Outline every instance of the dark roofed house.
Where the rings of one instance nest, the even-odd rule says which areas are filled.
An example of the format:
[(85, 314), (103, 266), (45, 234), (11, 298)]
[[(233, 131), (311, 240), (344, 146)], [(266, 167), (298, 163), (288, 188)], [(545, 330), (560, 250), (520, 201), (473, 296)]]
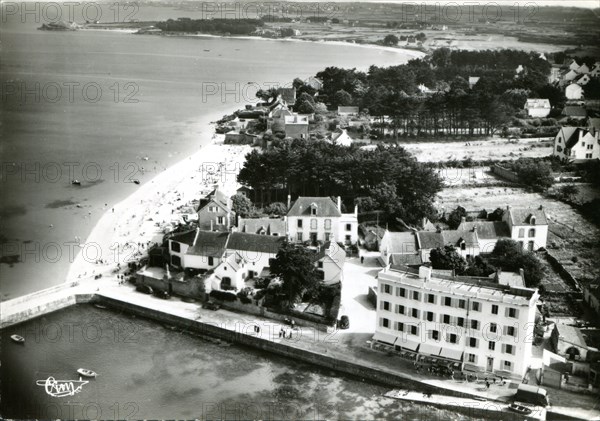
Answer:
[(379, 250), (386, 266), (389, 262), (390, 256), (394, 254), (416, 254), (418, 250), (418, 244), (416, 236), (413, 231), (401, 232), (393, 232), (386, 230), (380, 243)]
[(247, 262), (248, 272), (250, 278), (257, 276), (264, 271), (264, 269), (270, 266), (270, 259), (275, 258), (280, 248), (287, 239), (283, 236), (273, 236), (236, 232), (229, 234), (229, 240), (227, 244), (227, 252), (236, 252)]
[(469, 222), (463, 221), (457, 229), (459, 230), (476, 232), (479, 245), (480, 253), (491, 253), (493, 250), (498, 240), (504, 238), (511, 238), (511, 231), (506, 221), (475, 221)]
[(587, 117), (587, 112), (585, 108), (581, 106), (570, 106), (568, 105), (563, 108), (562, 115), (566, 117), (572, 117), (583, 118)]
[(390, 264), (393, 266), (419, 267), (424, 263), (422, 258), (420, 254), (390, 254)]
[(423, 261), (429, 261), (429, 255), (432, 250), (439, 247), (442, 248), (447, 245), (451, 245), (458, 253), (464, 257), (471, 256), (477, 256), (480, 252), (477, 233), (473, 231), (453, 230), (434, 232), (424, 231), (419, 231), (415, 234), (417, 235), (418, 247)]
[(597, 126), (600, 122), (597, 119), (593, 118), (588, 121), (588, 128), (567, 126), (560, 129), (554, 140), (554, 145), (553, 156), (559, 157), (562, 161), (577, 162), (583, 162), (590, 159), (596, 159), (600, 158), (600, 135)]
[(205, 231), (198, 229), (190, 231), (172, 235), (169, 239), (169, 250), (170, 262), (173, 266), (184, 269), (198, 269), (205, 270), (210, 269), (218, 265), (223, 257), (229, 234), (225, 232)]
[(288, 212), (288, 217), (293, 216), (310, 216), (312, 215), (322, 217), (340, 217), (341, 213), (335, 202), (329, 197), (299, 197), (292, 205)]
[(512, 225), (548, 225), (548, 221), (543, 207), (535, 208), (514, 208), (510, 207), (507, 212), (510, 218)]
[(286, 218), (271, 218), (266, 217), (262, 218), (240, 218), (238, 224), (238, 232), (266, 235), (279, 236), (285, 237), (287, 232)]
[(511, 238), (519, 243), (522, 248), (532, 251), (536, 251), (541, 248), (545, 248), (547, 239), (548, 229), (548, 219), (542, 206), (535, 208), (513, 208), (509, 205), (503, 215), (503, 220), (507, 223), (511, 232)]

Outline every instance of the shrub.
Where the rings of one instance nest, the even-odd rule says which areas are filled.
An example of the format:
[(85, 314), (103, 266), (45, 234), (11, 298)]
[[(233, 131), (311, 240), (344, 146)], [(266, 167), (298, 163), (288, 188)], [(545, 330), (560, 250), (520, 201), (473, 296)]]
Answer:
[(268, 287), (271, 281), (271, 279), (269, 278), (255, 278), (255, 288), (258, 289), (263, 289)]
[(209, 295), (214, 298), (218, 300), (232, 302), (237, 300), (237, 296), (233, 293), (217, 290), (212, 290)]
[(238, 292), (237, 296), (242, 304), (250, 304), (252, 301), (252, 299), (247, 296), (243, 291), (239, 291), (241, 292)]

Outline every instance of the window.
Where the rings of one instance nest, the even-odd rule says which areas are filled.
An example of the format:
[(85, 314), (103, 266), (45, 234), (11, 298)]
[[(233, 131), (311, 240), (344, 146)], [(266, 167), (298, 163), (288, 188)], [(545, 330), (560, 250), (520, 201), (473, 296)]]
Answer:
[(412, 299), (415, 300), (419, 301), (420, 299), (420, 293), (417, 291), (413, 291), (412, 295)]
[(444, 314), (442, 318), (442, 322), (445, 324), (450, 324), (450, 315)]
[(392, 294), (392, 289), (391, 285), (387, 284), (383, 284), (383, 292), (387, 294)]
[(324, 224), (324, 226), (326, 230), (330, 230), (331, 228), (331, 219), (325, 219)]
[(460, 244), (460, 246), (461, 250), (465, 251), (466, 249), (466, 244), (463, 240)]
[(351, 241), (351, 235), (345, 235), (345, 240), (347, 243)]
[(473, 329), (478, 330), (480, 325), (479, 322), (480, 321), (475, 320), (471, 320), (471, 329)]
[(444, 305), (446, 306), (450, 306), (452, 305), (452, 301), (451, 297), (444, 297)]
[(497, 331), (497, 324), (495, 323), (491, 323), (490, 326), (490, 332), (492, 333), (496, 333)]
[(558, 143), (561, 143), (562, 139), (560, 136), (558, 139)]
[(586, 145), (586, 143), (584, 142), (582, 142), (582, 147), (585, 147)]
[(396, 313), (399, 314), (405, 314), (405, 307), (402, 305), (400, 305), (396, 304)]
[(524, 242), (523, 241), (519, 241), (518, 244), (519, 245), (519, 249), (520, 249), (522, 250), (524, 246)]
[(325, 234), (325, 242), (331, 241), (330, 240), (330, 238), (331, 234), (327, 232)]
[(320, 261), (318, 262), (317, 263), (317, 267), (321, 269), (323, 268), (323, 263), (324, 262)]
[(352, 229), (352, 224), (345, 224), (345, 227), (346, 231), (351, 231)]
[(428, 333), (430, 338), (437, 341), (438, 339), (439, 341), (439, 331), (435, 330), (430, 330)]
[(302, 228), (303, 226), (303, 221), (302, 219), (298, 219), (297, 222), (297, 228)]
[(212, 257), (208, 257), (208, 264), (209, 266), (213, 266), (214, 264), (214, 258)]
[(225, 224), (225, 220), (223, 216), (218, 216), (217, 219), (217, 224), (219, 225), (223, 225)]
[(178, 256), (171, 256), (171, 264), (175, 266), (181, 266), (181, 258)]
[(514, 308), (507, 308), (507, 316), (512, 318), (516, 318), (517, 316), (517, 310)]
[(523, 238), (524, 236), (524, 229), (522, 228), (520, 228), (518, 232), (518, 236), (519, 238)]
[(476, 348), (478, 347), (478, 339), (473, 337), (470, 337), (468, 342), (469, 346), (469, 347)]
[(411, 316), (414, 318), (419, 318), (419, 313), (421, 312), (417, 309), (413, 309), (415, 308), (411, 309)]
[(389, 328), (389, 319), (385, 318), (380, 318), (380, 324), (382, 327)]
[(529, 229), (528, 236), (531, 237), (535, 237), (535, 233), (536, 233), (535, 229), (531, 228), (533, 229)]
[(313, 218), (310, 221), (310, 225), (311, 229), (316, 230), (317, 228), (317, 219)]
[(513, 345), (508, 344), (504, 344), (504, 353), (505, 353), (513, 355), (515, 351), (515, 349)]
[(505, 361), (503, 362), (504, 370), (511, 371), (512, 371), (512, 363), (509, 361)]
[(311, 215), (317, 215), (317, 210), (316, 206), (312, 205), (314, 206), (311, 206)]
[(380, 308), (381, 308), (386, 311), (390, 311), (390, 303), (386, 301), (381, 301), (380, 304)]
[(433, 294), (427, 294), (427, 302), (435, 304), (436, 302), (436, 296)]
[(536, 220), (535, 216), (531, 216), (530, 220), (530, 224), (533, 225), (535, 225), (536, 221)]
[(413, 335), (418, 335), (419, 333), (418, 327), (415, 325), (411, 325), (410, 329), (410, 333)]
[(297, 233), (297, 241), (301, 242), (302, 240), (303, 242), (303, 234), (301, 233)]
[(515, 336), (515, 327), (513, 326), (505, 326), (505, 335), (511, 336)]
[(592, 154), (591, 153), (587, 153), (585, 156), (586, 159), (590, 159), (592, 158)]
[(395, 322), (395, 330), (400, 331), (404, 331), (404, 323), (400, 322)]
[(462, 309), (465, 309), (466, 307), (466, 301), (463, 299), (459, 299), (458, 302), (458, 307)]
[(589, 144), (591, 145), (587, 145), (587, 149), (590, 150), (594, 149), (593, 148), (593, 144)]
[(491, 310), (492, 314), (496, 314), (497, 316), (499, 308), (498, 305), (492, 305), (492, 306)]
[(458, 317), (457, 320), (457, 325), (460, 327), (464, 327), (464, 322), (466, 320), (462, 317)]
[(479, 302), (475, 301), (473, 301), (472, 304), (472, 310), (475, 311), (481, 311), (481, 304)]
[(180, 252), (180, 244), (176, 242), (171, 242), (171, 250), (174, 252)]
[(434, 313), (429, 311), (427, 312), (426, 313), (426, 320), (429, 321), (434, 321)]
[(496, 350), (495, 349), (495, 342), (491, 341), (489, 341), (488, 344), (488, 349), (492, 351)]
[(455, 334), (447, 334), (446, 341), (450, 343), (455, 344), (458, 342), (457, 335)]
[(476, 364), (477, 362), (477, 356), (474, 354), (467, 353), (467, 360), (469, 363), (473, 363)]
[(405, 297), (406, 297), (406, 289), (401, 287), (397, 287), (396, 290), (396, 296)]
[(528, 250), (530, 251), (534, 251), (535, 245), (534, 241), (529, 241), (528, 244)]

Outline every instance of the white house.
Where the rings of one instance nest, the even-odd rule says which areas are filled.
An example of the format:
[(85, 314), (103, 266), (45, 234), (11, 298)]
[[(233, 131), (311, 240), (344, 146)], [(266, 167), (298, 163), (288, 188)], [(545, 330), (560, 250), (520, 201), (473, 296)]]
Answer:
[(532, 99), (527, 99), (525, 104), (524, 109), (528, 111), (528, 115), (531, 117), (547, 117), (551, 110), (551, 106), (548, 99), (530, 98)]
[(418, 247), (416, 235), (413, 231), (403, 232), (393, 232), (386, 230), (379, 244), (379, 250), (383, 260), (386, 265), (390, 263), (391, 256), (396, 254), (401, 255), (418, 255)]
[(359, 114), (359, 107), (355, 106), (338, 106), (338, 110), (337, 114), (340, 116), (355, 116)]
[(458, 363), (470, 370), (516, 378), (520, 378), (525, 374), (532, 357), (532, 341), (527, 339), (533, 337), (534, 322), (539, 295), (536, 289), (513, 287), (475, 278), (450, 276), (432, 273), (430, 268), (423, 266), (416, 270), (385, 267), (378, 275), (376, 330), (372, 340), (391, 346), (400, 351), (414, 352), (447, 363)]
[(582, 74), (576, 81), (576, 83), (581, 86), (584, 86), (588, 84), (591, 79), (591, 77), (587, 74)]
[(522, 248), (533, 251), (546, 247), (548, 230), (548, 221), (543, 206), (536, 208), (513, 208), (508, 205), (502, 219), (507, 223), (511, 234), (511, 238), (518, 242)]
[(270, 267), (270, 260), (276, 257), (279, 250), (285, 241), (285, 237), (235, 232), (229, 234), (229, 238), (226, 247), (227, 253), (236, 253), (244, 259), (247, 268), (248, 278), (252, 278), (256, 276), (260, 276), (264, 269)]
[(579, 85), (575, 83), (571, 83), (566, 87), (565, 91), (565, 95), (567, 99), (573, 100), (577, 100), (582, 98), (583, 96), (583, 88)]
[(574, 161), (594, 159), (599, 159), (600, 155), (599, 132), (592, 127), (589, 130), (585, 128), (568, 126), (570, 127), (562, 127), (559, 132), (555, 137), (553, 155), (558, 157), (564, 161)]
[(456, 251), (464, 258), (476, 256), (480, 254), (479, 244), (476, 231), (447, 230), (435, 232), (427, 231), (418, 231), (416, 234), (417, 242), (417, 246), (422, 259), (425, 263), (429, 261), (431, 251), (436, 248), (442, 248), (448, 245), (453, 246)]
[(312, 76), (305, 81), (305, 84), (311, 87), (317, 91), (321, 90), (323, 87), (323, 82), (319, 79)]
[(287, 215), (288, 225), (288, 238), (293, 242), (310, 242), (314, 245), (318, 242), (326, 243), (332, 241), (344, 244), (355, 244), (358, 240), (358, 223), (357, 216), (358, 210), (356, 206), (353, 214), (341, 214), (341, 198), (337, 197), (337, 205), (330, 197), (299, 197), (290, 207), (288, 198), (288, 206), (289, 210)]
[(578, 77), (580, 75), (574, 70), (570, 70), (563, 75), (563, 80), (566, 81), (572, 81)]
[(577, 62), (577, 61), (573, 59), (569, 65), (569, 69), (576, 71), (577, 70), (581, 67), (580, 66)]
[(325, 285), (331, 285), (343, 281), (343, 271), (346, 255), (345, 249), (334, 242), (331, 242), (317, 248), (317, 252), (315, 256), (315, 263), (318, 272), (321, 276)]
[(337, 129), (332, 133), (331, 138), (331, 143), (344, 146), (351, 146), (353, 141), (351, 137), (350, 137), (345, 129)]
[(469, 88), (471, 89), (477, 84), (480, 79), (480, 77), (469, 77), (468, 80)]
[(600, 62), (596, 62), (590, 72), (590, 74), (592, 77), (596, 77), (600, 76)]
[(168, 250), (169, 252), (171, 265), (177, 268), (184, 269), (207, 270), (212, 269), (219, 265), (224, 255), (229, 233), (225, 232), (207, 231), (197, 229), (189, 231), (175, 234), (170, 237)]
[(577, 72), (580, 74), (586, 74), (590, 73), (590, 70), (588, 66), (584, 63), (577, 69)]

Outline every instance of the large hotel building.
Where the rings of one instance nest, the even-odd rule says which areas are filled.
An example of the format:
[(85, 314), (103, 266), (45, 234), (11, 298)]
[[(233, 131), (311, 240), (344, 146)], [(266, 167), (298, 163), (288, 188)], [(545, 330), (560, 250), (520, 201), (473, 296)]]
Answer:
[(525, 375), (532, 352), (536, 306), (539, 295), (537, 290), (523, 287), (502, 285), (492, 279), (485, 279), (433, 274), (431, 268), (422, 265), (419, 269), (386, 266), (378, 275), (377, 308), (377, 324), (374, 340), (394, 347), (398, 350), (413, 352), (443, 361), (460, 362), (465, 369), (512, 377), (519, 377)]

